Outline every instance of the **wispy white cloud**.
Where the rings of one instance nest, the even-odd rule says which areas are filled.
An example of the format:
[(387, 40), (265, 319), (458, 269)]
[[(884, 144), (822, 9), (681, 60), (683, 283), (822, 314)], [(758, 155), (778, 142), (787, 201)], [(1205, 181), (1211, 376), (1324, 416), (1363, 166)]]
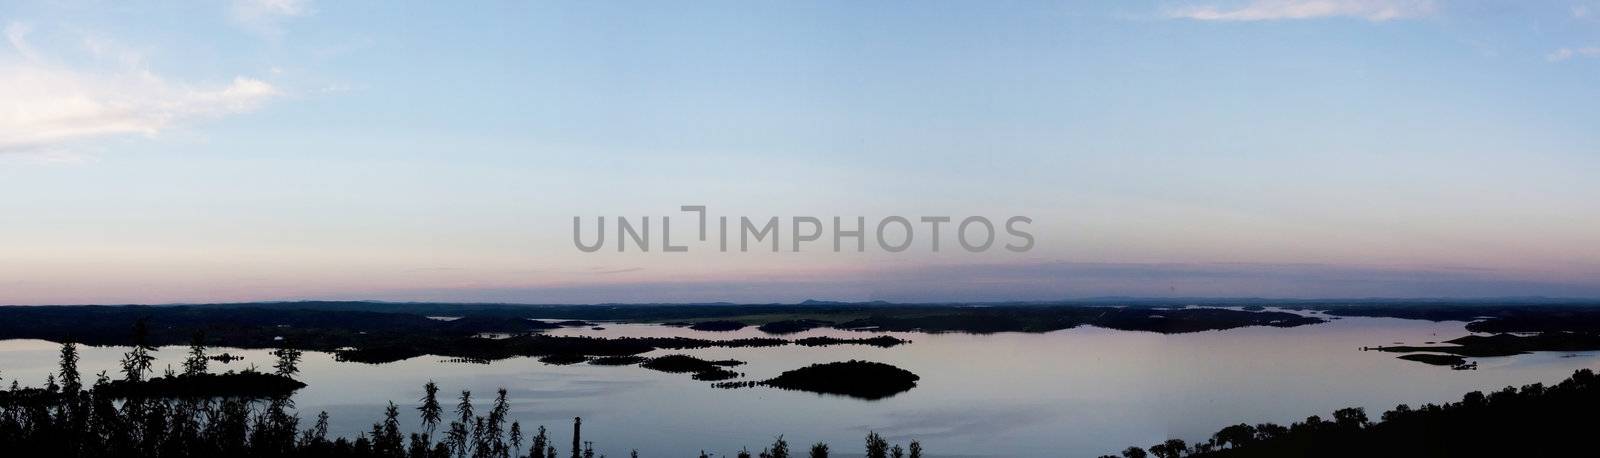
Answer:
[(1561, 62), (1575, 57), (1588, 58), (1595, 58), (1600, 57), (1600, 47), (1580, 47), (1578, 48), (1561, 48), (1547, 55), (1546, 59), (1551, 62)]
[(1227, 7), (1212, 5), (1167, 8), (1165, 12), (1167, 17), (1206, 21), (1263, 21), (1347, 17), (1363, 18), (1372, 21), (1383, 21), (1427, 16), (1436, 12), (1432, 0), (1254, 0), (1249, 3)]
[(312, 14), (311, 0), (234, 0), (231, 10), (232, 18), (234, 22), (247, 30), (269, 38), (280, 38), (284, 33), (282, 22), (287, 19)]
[(27, 39), (31, 29), (25, 24), (15, 23), (6, 27), (5, 34), (15, 59), (0, 53), (0, 153), (27, 153), (56, 160), (75, 157), (70, 146), (83, 140), (124, 135), (156, 136), (162, 132), (198, 120), (251, 111), (281, 91), (263, 80), (239, 76), (226, 83), (198, 84), (171, 81), (150, 71), (136, 53), (107, 45), (110, 41), (84, 40), (85, 50), (94, 61), (109, 61), (110, 68), (82, 69), (56, 63), (45, 58)]
[(7, 25), (4, 32), (7, 42), (19, 56), (27, 60), (38, 60), (38, 54), (26, 40), (26, 36), (32, 32), (32, 27), (25, 23), (14, 22)]

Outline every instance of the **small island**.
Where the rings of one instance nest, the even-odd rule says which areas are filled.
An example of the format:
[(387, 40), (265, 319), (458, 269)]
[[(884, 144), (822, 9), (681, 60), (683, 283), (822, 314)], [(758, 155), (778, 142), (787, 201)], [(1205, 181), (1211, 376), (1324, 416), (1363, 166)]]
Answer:
[(587, 356), (581, 354), (567, 353), (560, 353), (543, 356), (538, 359), (541, 363), (553, 365), (569, 365), (581, 363), (590, 360)]
[(642, 367), (654, 370), (671, 373), (693, 373), (694, 380), (713, 381), (726, 380), (739, 377), (740, 373), (726, 369), (728, 367), (743, 365), (745, 362), (733, 360), (709, 361), (687, 355), (675, 354), (649, 359), (641, 364)]
[(761, 385), (784, 389), (839, 395), (870, 400), (883, 399), (909, 390), (915, 387), (920, 377), (909, 371), (885, 363), (851, 360), (849, 361), (818, 364), (784, 372), (778, 376), (759, 383)]
[(1438, 354), (1430, 353), (1415, 353), (1398, 356), (1399, 359), (1420, 362), (1427, 364), (1441, 366), (1456, 366), (1466, 364), (1465, 358), (1457, 355)]
[(891, 336), (883, 335), (869, 338), (839, 338), (826, 336), (814, 337), (810, 337), (797, 340), (794, 343), (798, 345), (810, 347), (852, 344), (866, 345), (887, 348), (899, 345), (910, 343), (910, 341)]
[(620, 356), (606, 356), (592, 359), (587, 362), (592, 365), (609, 366), (625, 366), (636, 365), (647, 360), (646, 357), (635, 355), (622, 355)]

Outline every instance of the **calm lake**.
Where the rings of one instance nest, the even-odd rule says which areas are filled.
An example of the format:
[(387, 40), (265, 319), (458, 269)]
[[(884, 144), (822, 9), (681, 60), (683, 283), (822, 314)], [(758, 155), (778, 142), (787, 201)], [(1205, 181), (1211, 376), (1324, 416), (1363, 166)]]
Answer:
[[(307, 353), (300, 378), (310, 385), (293, 398), (306, 426), (319, 410), (330, 412), (336, 434), (352, 437), (379, 420), (389, 400), (400, 404), (409, 423), (416, 424), (414, 407), (424, 382), (435, 380), (445, 395), (471, 389), (479, 406), (487, 405), (497, 387), (509, 388), (516, 418), (528, 429), (545, 424), (565, 455), (573, 417), (584, 417), (584, 439), (594, 442), (599, 453), (620, 458), (636, 447), (643, 456), (693, 456), (701, 450), (727, 456), (745, 446), (757, 451), (781, 433), (796, 447), (824, 440), (837, 452), (859, 454), (863, 435), (872, 429), (901, 444), (919, 438), (934, 456), (1096, 456), (1177, 436), (1193, 443), (1232, 423), (1288, 422), (1350, 406), (1367, 407), (1370, 418), (1400, 403), (1417, 404), (1455, 400), (1468, 391), (1561, 380), (1577, 368), (1596, 367), (1600, 355), (1555, 353), (1479, 359), (1479, 371), (1459, 371), (1396, 359), (1394, 354), (1358, 350), (1363, 346), (1440, 341), (1464, 335), (1463, 323), (1349, 317), (1320, 325), (1284, 329), (1259, 327), (1175, 335), (1082, 328), (1040, 334), (1004, 333), (987, 335), (892, 333), (913, 343), (893, 348), (858, 346), (711, 349), (652, 353), (684, 353), (707, 359), (737, 359), (750, 363), (734, 369), (758, 380), (813, 363), (857, 359), (886, 362), (922, 376), (917, 388), (887, 399), (872, 401), (763, 388), (717, 389), (683, 374), (661, 373), (637, 367), (552, 366), (525, 357), (484, 364), (449, 362), (429, 356), (381, 366), (338, 362), (329, 354)], [(58, 345), (42, 340), (0, 340), (0, 378), (38, 386), (55, 367)], [(607, 324), (605, 330), (564, 329), (561, 334), (608, 336), (683, 336), (715, 339), (764, 336), (754, 329), (719, 333), (653, 325)], [(84, 348), (81, 366), (86, 382), (103, 369), (115, 376), (123, 348)], [(215, 348), (248, 358), (228, 365), (213, 362), (212, 371), (272, 366), (268, 351)], [(185, 348), (161, 349), (157, 367), (178, 366)], [(785, 337), (871, 335), (839, 330), (814, 330)]]

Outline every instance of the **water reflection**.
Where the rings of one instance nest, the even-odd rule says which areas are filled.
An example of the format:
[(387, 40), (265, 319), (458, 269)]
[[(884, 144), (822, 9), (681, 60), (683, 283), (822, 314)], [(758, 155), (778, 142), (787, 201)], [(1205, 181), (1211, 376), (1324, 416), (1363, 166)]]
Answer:
[[(436, 380), (446, 393), (467, 389), (486, 395), (501, 385), (509, 388), (516, 418), (528, 426), (542, 424), (561, 432), (573, 416), (585, 417), (585, 439), (594, 440), (600, 453), (618, 457), (637, 447), (644, 456), (691, 456), (700, 450), (729, 454), (744, 446), (755, 448), (781, 433), (795, 443), (828, 442), (852, 451), (866, 430), (877, 430), (895, 443), (919, 439), (938, 455), (1047, 456), (1063, 450), (1090, 457), (1175, 436), (1195, 440), (1231, 423), (1290, 422), (1351, 405), (1377, 412), (1397, 405), (1454, 400), (1467, 391), (1561, 380), (1577, 368), (1596, 366), (1596, 355), (1552, 353), (1480, 359), (1480, 371), (1458, 371), (1395, 359), (1395, 354), (1358, 351), (1361, 346), (1446, 340), (1465, 334), (1460, 322), (1437, 323), (1381, 318), (1347, 318), (1320, 325), (1294, 328), (1249, 328), (1175, 335), (1082, 328), (1042, 334), (1005, 333), (988, 335), (892, 333), (914, 343), (891, 348), (852, 345), (825, 347), (714, 348), (652, 352), (648, 357), (678, 352), (709, 360), (734, 359), (750, 362), (738, 370), (760, 380), (813, 363), (859, 359), (889, 363), (922, 376), (917, 389), (875, 402), (771, 389), (720, 390), (687, 377), (631, 367), (545, 365), (527, 357), (482, 364), (447, 362), (437, 357), (422, 357), (385, 365), (341, 363), (326, 354), (308, 353), (302, 367), (307, 387), (294, 398), (304, 418), (326, 409), (333, 417), (335, 433), (352, 436), (368, 429), (389, 400), (412, 405), (425, 381)], [(0, 341), (0, 376), (38, 386), (54, 368), (57, 345), (40, 341)], [(753, 327), (731, 332), (705, 332), (655, 325), (602, 323), (604, 329), (568, 328), (550, 331), (561, 335), (685, 337), (727, 339), (765, 336)], [(103, 369), (114, 373), (122, 348), (84, 348), (81, 366), (87, 377)], [(271, 367), (268, 351), (219, 348), (247, 359), (213, 366), (213, 370)], [(784, 337), (862, 337), (861, 333), (818, 328)], [(158, 351), (158, 368), (181, 361), (183, 348), (171, 347)]]

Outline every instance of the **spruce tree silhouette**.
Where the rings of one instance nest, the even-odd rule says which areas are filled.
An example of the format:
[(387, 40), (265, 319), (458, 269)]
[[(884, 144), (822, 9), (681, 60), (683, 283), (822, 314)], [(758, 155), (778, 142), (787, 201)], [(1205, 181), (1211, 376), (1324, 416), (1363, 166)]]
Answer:
[(152, 353), (156, 349), (148, 343), (147, 319), (141, 318), (135, 322), (133, 329), (133, 346), (124, 356), (122, 363), (122, 368), (124, 379), (130, 382), (138, 382), (143, 380), (146, 373), (150, 372), (154, 359)]
[(887, 458), (888, 442), (875, 432), (870, 432), (866, 437), (866, 454), (867, 458)]
[(79, 356), (76, 344), (70, 341), (62, 344), (60, 352), (59, 370), (61, 386), (66, 394), (70, 395), (74, 395), (82, 388), (79, 371), (77, 367), (79, 360)]
[(191, 339), (188, 355), (183, 364), (183, 374), (187, 376), (204, 374), (208, 372), (209, 359), (206, 354), (205, 339), (205, 335), (203, 331), (196, 331)]

